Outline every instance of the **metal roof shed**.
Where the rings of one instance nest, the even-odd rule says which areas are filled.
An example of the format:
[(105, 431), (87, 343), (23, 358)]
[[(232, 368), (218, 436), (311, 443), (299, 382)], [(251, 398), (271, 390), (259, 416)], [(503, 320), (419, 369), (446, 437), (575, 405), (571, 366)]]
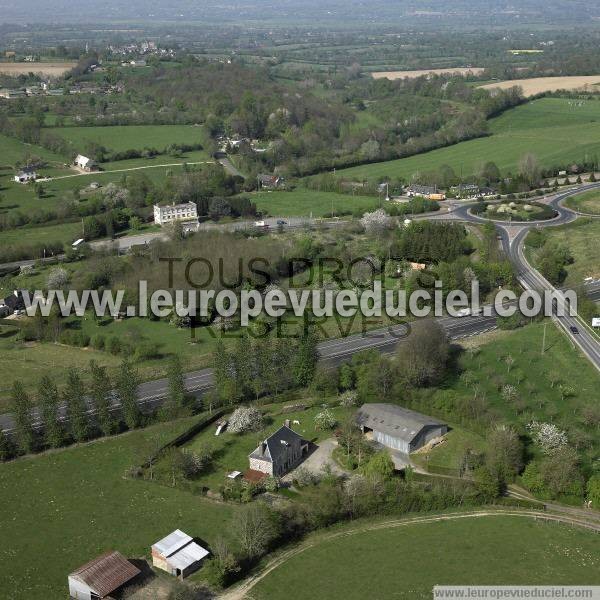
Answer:
[(192, 537), (178, 529), (173, 532), (152, 546), (152, 557), (154, 566), (171, 574), (183, 578), (199, 568), (201, 562), (205, 557), (209, 555), (209, 551), (193, 541)]

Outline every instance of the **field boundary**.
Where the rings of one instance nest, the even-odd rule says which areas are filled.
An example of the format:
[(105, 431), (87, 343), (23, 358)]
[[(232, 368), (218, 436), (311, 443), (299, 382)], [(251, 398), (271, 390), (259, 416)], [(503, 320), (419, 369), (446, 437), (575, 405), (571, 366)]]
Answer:
[(252, 600), (248, 593), (264, 578), (278, 567), (292, 558), (324, 542), (353, 535), (386, 529), (394, 529), (406, 526), (470, 518), (482, 518), (492, 516), (505, 516), (529, 518), (536, 520), (559, 523), (581, 527), (600, 533), (600, 524), (589, 523), (574, 517), (531, 510), (512, 510), (488, 509), (458, 513), (444, 514), (398, 519), (365, 525), (361, 525), (357, 527), (323, 535), (316, 539), (312, 539), (302, 542), (294, 548), (285, 551), (271, 560), (257, 573), (251, 576), (240, 585), (218, 596), (219, 600)]

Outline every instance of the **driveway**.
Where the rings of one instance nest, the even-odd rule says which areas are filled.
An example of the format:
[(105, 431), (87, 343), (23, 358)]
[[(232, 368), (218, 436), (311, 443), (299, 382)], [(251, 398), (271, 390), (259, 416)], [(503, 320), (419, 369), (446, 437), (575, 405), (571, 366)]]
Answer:
[[(338, 475), (342, 475), (346, 473), (335, 461), (331, 456), (333, 451), (338, 446), (337, 441), (332, 438), (319, 443), (305, 460), (296, 468), (303, 468), (315, 474), (322, 474), (326, 465), (330, 465), (331, 471)], [(286, 475), (284, 479), (293, 479), (295, 470)]]

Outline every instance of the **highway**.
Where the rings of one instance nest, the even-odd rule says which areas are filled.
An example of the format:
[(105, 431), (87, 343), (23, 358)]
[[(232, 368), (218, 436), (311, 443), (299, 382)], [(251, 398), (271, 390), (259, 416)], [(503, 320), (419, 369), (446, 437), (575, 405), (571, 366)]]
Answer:
[[(391, 353), (407, 336), (410, 328), (405, 323), (374, 330), (364, 333), (354, 334), (344, 338), (339, 338), (322, 341), (318, 347), (320, 361), (328, 365), (335, 366), (351, 358), (353, 354), (370, 349), (376, 349), (384, 353)], [(444, 327), (450, 339), (456, 340), (481, 334), (496, 328), (496, 316), (483, 317), (468, 316), (458, 318), (444, 317), (437, 320)], [(159, 406), (167, 393), (168, 383), (165, 378), (142, 383), (138, 388), (139, 403), (143, 410), (150, 410)], [(187, 392), (199, 398), (213, 386), (212, 369), (203, 369), (185, 374), (185, 384)], [(0, 428), (6, 433), (12, 433), (14, 425), (11, 414), (2, 414), (0, 418)], [(40, 426), (40, 420), (36, 412), (33, 417), (36, 424)], [(120, 404), (115, 400), (114, 410), (120, 409)], [(92, 417), (95, 411), (90, 407), (87, 413)], [(65, 412), (63, 407), (60, 412), (63, 421)]]
[[(544, 222), (526, 223), (496, 223), (505, 253), (516, 267), (520, 283), (525, 289), (546, 290), (555, 289), (526, 260), (523, 250), (524, 241), (528, 231), (533, 227), (545, 227), (562, 225), (578, 218), (578, 214), (562, 206), (564, 200), (575, 193), (599, 187), (599, 183), (583, 186), (549, 198), (548, 202), (558, 213), (556, 218)], [(338, 365), (356, 353), (373, 348), (385, 353), (392, 352), (408, 333), (408, 325), (397, 325), (392, 327), (325, 341), (319, 344), (320, 361), (329, 365)], [(553, 317), (576, 346), (580, 349), (600, 371), (600, 339), (576, 317)], [(485, 316), (481, 315), (456, 318), (446, 317), (437, 319), (447, 332), (450, 339), (455, 340), (483, 333), (496, 328), (496, 316)], [(148, 410), (158, 406), (166, 394), (167, 384), (165, 378), (141, 384), (138, 389), (140, 405)], [(419, 215), (420, 218), (476, 223), (485, 223), (490, 221), (471, 214), (472, 203), (452, 207), (448, 212)], [(205, 369), (185, 374), (186, 391), (199, 397), (213, 386), (211, 369)], [(593, 299), (600, 299), (600, 281), (594, 281), (585, 286), (586, 293)], [(9, 414), (0, 415), (0, 429), (10, 433), (14, 422)], [(315, 223), (314, 219), (286, 219), (286, 227), (299, 227)], [(234, 228), (253, 226), (252, 222), (240, 222), (229, 225)], [(324, 226), (337, 226), (345, 222), (336, 220), (323, 221)], [(277, 226), (277, 218), (268, 220), (269, 226)], [(131, 236), (127, 241), (139, 241), (139, 236)], [(115, 403), (115, 411), (120, 407)], [(576, 334), (572, 328), (578, 329)]]
[[(560, 226), (572, 222), (583, 215), (564, 206), (564, 201), (569, 197), (585, 191), (600, 188), (600, 182), (581, 186), (552, 196), (546, 199), (548, 205), (555, 209), (558, 215), (554, 218), (546, 221), (533, 222), (513, 222), (509, 223), (499, 222), (495, 223), (500, 235), (505, 253), (513, 264), (517, 272), (519, 281), (524, 289), (542, 291), (547, 290), (554, 291), (555, 289), (527, 260), (524, 253), (524, 244), (526, 236), (530, 229)], [(561, 327), (575, 346), (579, 347), (584, 354), (600, 372), (600, 337), (578, 317), (565, 316), (559, 317), (555, 314), (553, 318)], [(451, 212), (451, 219), (461, 221), (475, 223), (490, 222), (469, 212), (473, 204), (460, 206)], [(587, 295), (592, 299), (600, 299), (600, 281), (592, 281), (583, 287)], [(564, 308), (564, 300), (559, 298), (560, 303)]]

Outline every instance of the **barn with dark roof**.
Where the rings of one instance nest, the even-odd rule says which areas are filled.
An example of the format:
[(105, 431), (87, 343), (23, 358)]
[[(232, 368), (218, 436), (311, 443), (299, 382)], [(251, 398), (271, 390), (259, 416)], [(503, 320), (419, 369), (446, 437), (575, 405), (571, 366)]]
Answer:
[(434, 418), (393, 404), (375, 403), (371, 404), (364, 404), (359, 410), (355, 420), (363, 432), (382, 445), (406, 454), (416, 451), (433, 439), (443, 436), (448, 430), (448, 425)]

